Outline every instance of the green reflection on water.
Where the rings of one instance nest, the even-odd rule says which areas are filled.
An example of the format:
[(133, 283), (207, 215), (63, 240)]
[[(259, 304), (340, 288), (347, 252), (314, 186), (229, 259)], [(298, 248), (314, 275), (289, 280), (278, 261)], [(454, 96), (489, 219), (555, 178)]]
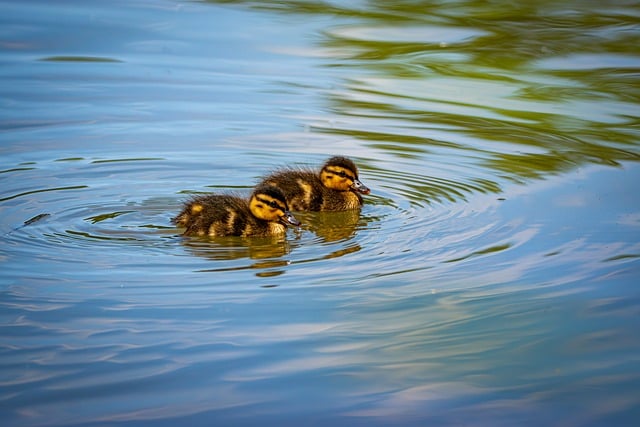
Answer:
[(438, 163), (441, 150), (449, 150), (441, 156), (445, 162), (471, 163), (463, 192), (452, 192), (452, 187), (439, 187), (436, 192), (445, 192), (450, 200), (478, 190), (500, 191), (500, 180), (523, 182), (565, 172), (588, 163), (611, 165), (640, 160), (640, 58), (637, 47), (640, 43), (640, 20), (633, 2), (610, 1), (604, 2), (557, 1), (494, 3), (474, 1), (324, 2), (274, 1), (209, 1), (213, 3), (232, 3), (270, 12), (332, 18), (332, 22), (317, 34), (315, 48), (323, 52), (324, 65), (336, 70), (339, 82), (334, 90), (323, 92), (328, 112), (336, 117), (329, 124), (315, 123), (311, 130), (358, 140), (371, 147), (400, 158), (426, 159)]
[(95, 164), (106, 163), (130, 162), (146, 161), (149, 161), (166, 160), (162, 158), (152, 157), (145, 158), (139, 157), (141, 158), (133, 158), (111, 159), (107, 159), (95, 160), (91, 162)]
[(40, 189), (28, 191), (23, 192), (5, 197), (0, 198), (0, 202), (2, 202), (14, 199), (28, 195), (46, 192), (50, 192), (72, 190), (76, 190), (89, 188), (85, 185), (77, 185), (75, 186), (71, 186), (51, 188)]
[(107, 220), (116, 218), (122, 215), (124, 215), (135, 211), (127, 210), (129, 211), (120, 211), (112, 212), (104, 214), (92, 216), (85, 219), (85, 220), (90, 222), (94, 224), (100, 222)]

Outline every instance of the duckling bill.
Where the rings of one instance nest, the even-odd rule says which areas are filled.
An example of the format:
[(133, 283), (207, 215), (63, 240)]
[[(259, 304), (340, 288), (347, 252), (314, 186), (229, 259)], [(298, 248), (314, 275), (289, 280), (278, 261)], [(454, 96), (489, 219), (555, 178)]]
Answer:
[(363, 201), (360, 194), (369, 194), (370, 190), (359, 179), (358, 170), (354, 162), (345, 157), (337, 156), (329, 159), (325, 162), (319, 172), (305, 169), (283, 169), (265, 178), (261, 183), (278, 187), (285, 195), (288, 206), (294, 211), (340, 211), (356, 209), (362, 206)]
[(214, 194), (197, 196), (186, 203), (183, 209), (172, 221), (175, 225), (186, 228), (184, 235), (193, 236), (271, 236), (285, 233), (287, 226), (299, 226), (300, 222), (290, 213), (285, 196), (278, 188), (262, 184), (255, 189), (248, 200), (236, 196), (225, 194)]

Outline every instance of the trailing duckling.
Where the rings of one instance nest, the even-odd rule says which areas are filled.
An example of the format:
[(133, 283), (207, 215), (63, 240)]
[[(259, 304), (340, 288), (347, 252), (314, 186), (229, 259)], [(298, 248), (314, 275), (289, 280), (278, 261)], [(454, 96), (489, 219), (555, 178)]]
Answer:
[(370, 190), (359, 180), (357, 167), (349, 158), (337, 156), (327, 160), (322, 167), (319, 172), (303, 169), (284, 169), (264, 178), (261, 183), (275, 186), (281, 189), (285, 196), (288, 206), (294, 211), (341, 211), (359, 208), (362, 204), (362, 198), (360, 194), (369, 194)]
[(300, 222), (289, 212), (285, 196), (278, 188), (267, 185), (261, 185), (256, 187), (248, 200), (236, 196), (225, 194), (213, 194), (197, 196), (187, 202), (179, 215), (172, 219), (173, 224), (186, 228), (184, 235), (195, 236), (271, 236), (285, 233), (287, 225), (299, 226)]

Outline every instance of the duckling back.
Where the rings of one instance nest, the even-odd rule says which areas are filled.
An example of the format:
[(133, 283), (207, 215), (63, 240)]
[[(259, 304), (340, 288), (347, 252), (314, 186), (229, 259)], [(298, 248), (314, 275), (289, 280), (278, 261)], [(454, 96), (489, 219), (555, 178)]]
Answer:
[(324, 186), (317, 172), (311, 170), (297, 169), (285, 169), (277, 172), (264, 179), (262, 183), (278, 187), (282, 191), (286, 198), (287, 204), (292, 211), (339, 211), (359, 208), (362, 204), (362, 197), (358, 194), (352, 191), (340, 191), (328, 188)]
[(186, 203), (181, 213), (172, 220), (174, 224), (186, 228), (184, 235), (193, 236), (267, 236), (281, 234), (286, 231), (286, 226), (277, 222), (261, 220), (252, 214), (247, 200), (231, 195), (220, 195), (213, 194), (195, 197)]
[(286, 198), (287, 204), (292, 211), (318, 211), (322, 210), (324, 198), (324, 187), (315, 172), (310, 170), (296, 169), (283, 169), (267, 177), (262, 183), (274, 186), (280, 189)]

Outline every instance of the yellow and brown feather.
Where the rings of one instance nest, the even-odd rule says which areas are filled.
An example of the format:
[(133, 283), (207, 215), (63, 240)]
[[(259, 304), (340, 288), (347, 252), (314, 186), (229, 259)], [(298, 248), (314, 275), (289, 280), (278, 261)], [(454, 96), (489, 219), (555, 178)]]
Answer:
[(294, 211), (339, 211), (359, 208), (362, 204), (362, 198), (359, 193), (368, 194), (370, 190), (360, 182), (356, 165), (350, 159), (343, 157), (332, 157), (326, 161), (319, 172), (309, 169), (298, 169), (288, 168), (277, 171), (263, 179), (260, 183), (278, 187), (284, 193), (289, 208)]
[(188, 201), (180, 213), (171, 221), (176, 225), (185, 228), (184, 235), (197, 236), (268, 236), (285, 233), (287, 224), (300, 225), (289, 212), (285, 197), (279, 189), (267, 186), (257, 186), (249, 200), (231, 194), (212, 194), (197, 196)]

